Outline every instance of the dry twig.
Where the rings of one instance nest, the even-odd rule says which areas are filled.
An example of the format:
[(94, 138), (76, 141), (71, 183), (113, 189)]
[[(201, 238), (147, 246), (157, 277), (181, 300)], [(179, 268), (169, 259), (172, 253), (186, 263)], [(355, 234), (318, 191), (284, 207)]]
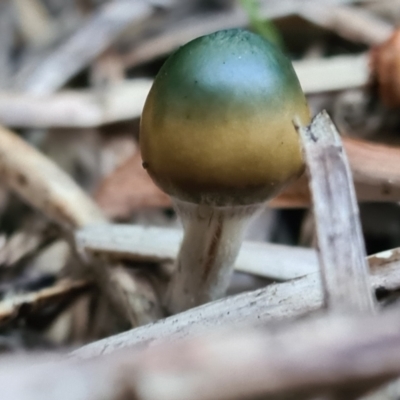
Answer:
[(151, 81), (143, 79), (128, 80), (120, 84), (110, 85), (100, 98), (96, 92), (87, 90), (77, 91), (66, 91), (55, 94), (41, 95), (35, 95), (23, 93), (10, 93), (6, 92), (0, 93), (0, 120), (2, 124), (12, 127), (41, 128), (63, 127), (80, 128), (97, 127), (105, 124), (138, 118), (141, 113), (143, 105), (151, 85)]
[(339, 35), (351, 41), (356, 42), (364, 43), (368, 45), (374, 45), (382, 43), (389, 38), (393, 31), (393, 26), (384, 20), (377, 18), (374, 14), (362, 9), (348, 6), (329, 4), (314, 1), (310, 1), (298, 6), (297, 13), (306, 19), (331, 31), (335, 32)]
[[(77, 247), (83, 251), (113, 259), (125, 259), (140, 262), (170, 262), (174, 261), (178, 253), (182, 237), (182, 231), (177, 229), (152, 227), (148, 228), (140, 226), (128, 225), (100, 225), (98, 226), (89, 226), (77, 232), (76, 237)], [(316, 255), (314, 250), (303, 248), (272, 244), (261, 242), (244, 242), (235, 265), (236, 270), (279, 280), (293, 279), (314, 272), (318, 270)]]
[[(0, 127), (0, 174), (7, 184), (30, 204), (36, 207), (47, 216), (70, 230), (92, 224), (105, 223), (106, 219), (100, 210), (75, 182), (51, 161), (10, 131)], [(94, 278), (103, 292), (112, 302), (121, 316), (131, 322), (133, 326), (149, 322), (160, 316), (160, 310), (156, 301), (156, 297), (150, 284), (136, 280), (124, 270), (121, 265), (115, 266), (98, 262), (97, 264), (89, 263)]]
[(11, 297), (7, 297), (0, 301), (0, 326), (1, 326), (23, 315), (29, 315), (33, 311), (37, 311), (50, 305), (53, 307), (57, 304), (60, 303), (70, 302), (76, 299), (79, 294), (83, 293), (89, 289), (91, 285), (91, 283), (87, 281), (73, 281), (68, 279), (64, 279), (55, 284), (54, 286), (30, 293), (18, 294)]
[(47, 158), (10, 131), (0, 127), (0, 171), (2, 179), (16, 192), (28, 202), (40, 210), (49, 217), (65, 227), (80, 227), (90, 223), (102, 222), (106, 221), (99, 208), (91, 201), (83, 190), (68, 176)]
[[(88, 345), (78, 350), (74, 354), (79, 357), (92, 357), (112, 351), (119, 348), (140, 347), (160, 342), (164, 340), (173, 341), (196, 334), (206, 332), (211, 328), (227, 325), (241, 326), (246, 325), (256, 326), (270, 322), (284, 320), (301, 316), (319, 309), (323, 306), (323, 296), (320, 278), (318, 272), (302, 278), (282, 283), (270, 285), (262, 289), (230, 297), (198, 307), (162, 320), (150, 325), (141, 327)], [(381, 293), (390, 293), (400, 289), (400, 249), (394, 249), (370, 257), (371, 286)]]
[(83, 398), (92, 400), (130, 398), (145, 400), (196, 400), (219, 399), (224, 400), (286, 398), (290, 396), (297, 398), (319, 397), (323, 394), (349, 396), (354, 389), (367, 391), (391, 379), (400, 375), (400, 315), (398, 309), (373, 317), (321, 317), (272, 330), (223, 331), (204, 337), (195, 337), (182, 342), (164, 344), (141, 351), (118, 352), (92, 360), (31, 359), (11, 362), (6, 359), (0, 366), (0, 382), (3, 400), (41, 400), (60, 399), (77, 400)]
[(45, 46), (53, 40), (55, 35), (55, 27), (51, 18), (42, 2), (38, 0), (13, 0), (17, 20), (18, 19), (19, 28), (24, 39), (32, 46), (36, 47)]
[(365, 259), (366, 255), (357, 202), (350, 169), (347, 159), (342, 146), (339, 134), (326, 112), (322, 112), (316, 116), (308, 127), (298, 127), (306, 160), (316, 220), (318, 243), (318, 250), (324, 287), (325, 299), (330, 310), (342, 312), (368, 312), (373, 310), (373, 301), (368, 280), (368, 267)]
[(304, 92), (308, 94), (334, 91), (347, 90), (354, 88), (363, 87), (367, 86), (370, 82), (370, 76), (371, 74), (368, 54), (362, 54), (360, 55), (345, 55), (323, 58), (304, 60), (294, 62), (293, 65)]

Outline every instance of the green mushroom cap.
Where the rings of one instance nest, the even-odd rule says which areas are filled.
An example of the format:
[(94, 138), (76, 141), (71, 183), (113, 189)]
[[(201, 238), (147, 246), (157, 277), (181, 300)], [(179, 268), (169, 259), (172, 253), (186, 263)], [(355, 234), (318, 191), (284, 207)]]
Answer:
[(293, 124), (294, 118), (307, 125), (310, 118), (307, 103), (290, 60), (274, 45), (257, 35), (244, 30), (232, 29), (218, 32), (195, 39), (174, 52), (165, 63), (156, 77), (145, 104), (141, 120), (140, 143), (144, 167), (158, 186), (171, 196), (188, 202), (220, 206), (231, 205), (248, 205), (262, 202), (272, 197), (304, 169), (299, 139)]

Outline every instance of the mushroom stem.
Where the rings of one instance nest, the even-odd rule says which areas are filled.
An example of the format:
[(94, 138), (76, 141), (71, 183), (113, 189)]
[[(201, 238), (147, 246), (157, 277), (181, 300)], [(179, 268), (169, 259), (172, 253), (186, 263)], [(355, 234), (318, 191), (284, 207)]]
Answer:
[(177, 313), (207, 302), (214, 300), (223, 296), (227, 289), (232, 272), (234, 263), (238, 255), (245, 231), (251, 218), (261, 209), (262, 205), (216, 207), (185, 202), (174, 199), (175, 206), (182, 220), (184, 231), (184, 237), (176, 263), (176, 267), (166, 297), (166, 309), (172, 313)]

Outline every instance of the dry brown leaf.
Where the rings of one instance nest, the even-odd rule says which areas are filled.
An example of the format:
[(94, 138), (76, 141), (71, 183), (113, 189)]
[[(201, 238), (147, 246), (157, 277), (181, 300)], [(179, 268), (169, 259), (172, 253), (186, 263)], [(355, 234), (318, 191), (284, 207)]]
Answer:
[(300, 208), (309, 207), (311, 200), (310, 193), (306, 176), (304, 173), (300, 178), (288, 186), (285, 190), (272, 200), (268, 205), (274, 208)]
[(99, 187), (95, 196), (97, 202), (109, 218), (118, 219), (123, 219), (127, 218), (135, 211), (142, 208), (151, 207), (167, 207), (171, 205), (169, 197), (156, 187), (142, 166), (141, 153), (137, 151), (123, 164), (104, 180)]
[[(399, 171), (400, 157), (400, 147), (396, 146), (390, 146), (385, 144), (375, 143), (369, 141), (344, 138), (343, 141), (350, 163), (358, 194), (362, 200), (375, 200), (400, 201), (400, 175)], [(363, 186), (368, 186), (370, 189), (369, 193), (364, 193)]]
[[(343, 137), (342, 141), (348, 157), (351, 168), (357, 195), (359, 201), (400, 201), (400, 174), (397, 167), (400, 163), (400, 147), (393, 146), (362, 140)], [(304, 175), (300, 179), (291, 185), (280, 195), (271, 202), (271, 205), (275, 207), (304, 207), (310, 205), (310, 196), (307, 182)]]

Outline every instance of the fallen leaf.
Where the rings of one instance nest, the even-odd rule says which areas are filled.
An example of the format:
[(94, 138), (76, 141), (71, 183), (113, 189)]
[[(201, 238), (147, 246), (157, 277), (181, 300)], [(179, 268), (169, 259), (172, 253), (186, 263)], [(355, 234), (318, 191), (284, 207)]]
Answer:
[(142, 159), (139, 151), (136, 151), (131, 157), (111, 174), (102, 181), (95, 195), (95, 199), (106, 215), (112, 219), (127, 219), (136, 211), (140, 209), (154, 207), (168, 207), (172, 205), (169, 196), (156, 187), (142, 166)]

